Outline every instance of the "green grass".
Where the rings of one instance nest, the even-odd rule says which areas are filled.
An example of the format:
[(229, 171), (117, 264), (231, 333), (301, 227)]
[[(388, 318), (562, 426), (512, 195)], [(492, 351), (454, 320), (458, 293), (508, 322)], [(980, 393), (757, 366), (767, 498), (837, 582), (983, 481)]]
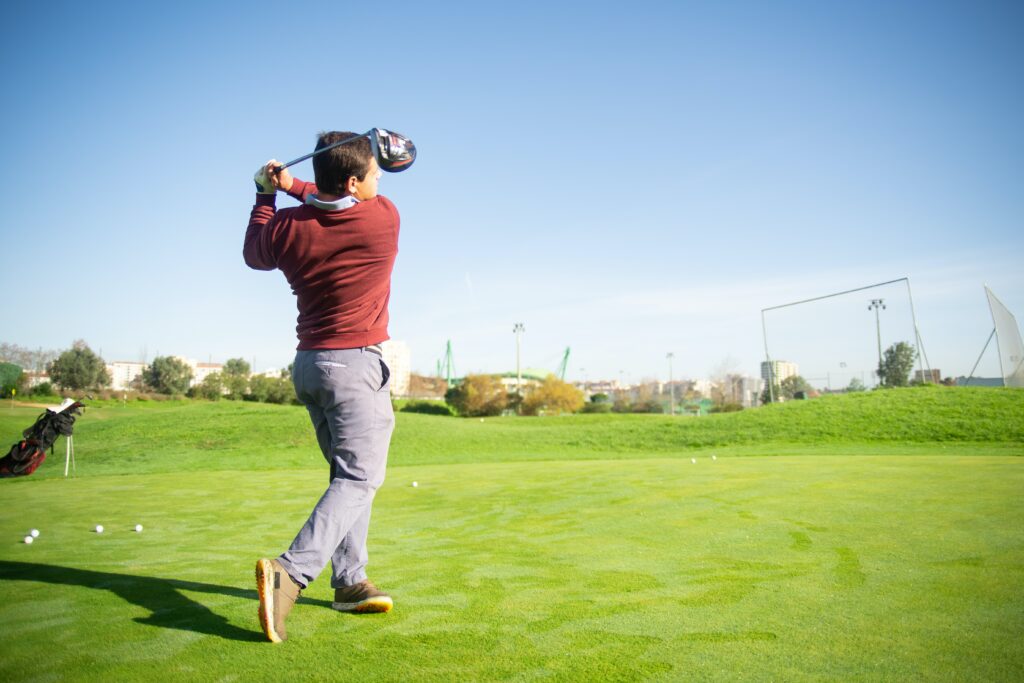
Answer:
[[(63, 480), (63, 445), (34, 477), (0, 482), (0, 619), (5, 637), (1, 680), (703, 680), (1019, 680), (1024, 677), (1024, 458), (1024, 391), (923, 389), (838, 397), (702, 418), (626, 416), (473, 420), (399, 413), (388, 481), (378, 494), (371, 537), (371, 576), (395, 597), (396, 609), (387, 615), (344, 616), (329, 609), (330, 589), (325, 577), (311, 585), (289, 619), (290, 641), (276, 646), (261, 642), (251, 568), (256, 558), (283, 551), (327, 482), (302, 409), (248, 404), (173, 404), (91, 407), (76, 427), (77, 478)], [(0, 436), (11, 442), (39, 410), (0, 407)], [(18, 541), (33, 526), (43, 533), (31, 547)]]
[[(970, 444), (976, 453), (1017, 454), (1024, 452), (1024, 391), (1009, 389), (923, 387), (901, 390), (841, 395), (775, 405), (745, 412), (695, 417), (647, 415), (576, 415), (559, 417), (462, 419), (400, 412), (389, 459), (392, 466), (541, 460), (624, 459), (687, 455), (693, 451), (710, 450), (731, 454), (926, 454)], [(324, 461), (314, 447), (306, 411), (300, 407), (222, 401), (214, 403), (184, 401), (161, 403), (100, 402), (88, 408), (76, 426), (76, 460), (83, 464), (80, 476), (189, 470), (320, 468)], [(41, 409), (0, 405), (0, 443), (13, 442)], [(63, 468), (49, 463), (34, 477), (63, 476)]]

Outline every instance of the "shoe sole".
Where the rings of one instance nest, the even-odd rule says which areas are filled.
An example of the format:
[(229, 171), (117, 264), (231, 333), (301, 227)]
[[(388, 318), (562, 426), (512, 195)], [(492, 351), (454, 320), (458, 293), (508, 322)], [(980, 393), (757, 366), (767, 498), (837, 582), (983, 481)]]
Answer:
[(389, 612), (393, 607), (393, 600), (389, 597), (376, 597), (353, 603), (348, 603), (332, 602), (332, 608), (338, 611), (346, 612), (365, 613), (382, 613)]
[(274, 627), (273, 620), (274, 609), (273, 598), (274, 591), (273, 586), (273, 578), (274, 572), (270, 560), (260, 558), (256, 565), (255, 574), (259, 599), (258, 617), (263, 631), (270, 642), (276, 643), (283, 642), (282, 638), (278, 635)]

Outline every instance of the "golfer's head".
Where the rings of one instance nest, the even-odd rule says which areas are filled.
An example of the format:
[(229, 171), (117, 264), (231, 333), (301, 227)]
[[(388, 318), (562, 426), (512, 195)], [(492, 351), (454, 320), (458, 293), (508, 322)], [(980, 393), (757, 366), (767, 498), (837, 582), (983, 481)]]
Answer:
[[(369, 137), (363, 136), (313, 157), (313, 163), (316, 186), (320, 192), (340, 196), (350, 195), (361, 200), (372, 199), (377, 193), (377, 185), (380, 174)], [(320, 134), (315, 149), (320, 149), (333, 143), (358, 135), (352, 132), (333, 131)]]

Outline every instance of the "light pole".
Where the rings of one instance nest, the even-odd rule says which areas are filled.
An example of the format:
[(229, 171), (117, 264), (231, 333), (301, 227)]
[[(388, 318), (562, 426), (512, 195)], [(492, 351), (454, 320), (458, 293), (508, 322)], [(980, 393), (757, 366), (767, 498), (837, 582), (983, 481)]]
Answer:
[(868, 308), (869, 311), (874, 310), (876, 317), (876, 327), (877, 337), (879, 381), (881, 381), (882, 354), (881, 345), (879, 308), (883, 310), (887, 307), (884, 304), (884, 299), (872, 299)]
[(673, 374), (672, 361), (674, 357), (674, 353), (670, 352), (666, 355), (669, 365), (669, 375), (670, 397), (670, 415), (674, 415), (674, 410), (675, 402), (674, 393)]
[(516, 387), (517, 391), (517, 395), (521, 395), (521, 370), (520, 361), (521, 339), (522, 334), (525, 330), (524, 324), (520, 322), (514, 324), (513, 332), (516, 336), (516, 357), (517, 379), (517, 383)]

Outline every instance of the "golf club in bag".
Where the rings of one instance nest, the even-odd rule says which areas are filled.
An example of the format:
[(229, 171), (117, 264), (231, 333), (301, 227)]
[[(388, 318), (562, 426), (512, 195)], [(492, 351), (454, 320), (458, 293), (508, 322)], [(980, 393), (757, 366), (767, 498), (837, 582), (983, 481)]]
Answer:
[(394, 173), (403, 171), (410, 167), (416, 158), (416, 148), (410, 139), (400, 134), (380, 128), (374, 128), (365, 133), (347, 138), (331, 144), (276, 167), (278, 172), (295, 164), (345, 144), (364, 137), (368, 137), (379, 166), (384, 171)]

